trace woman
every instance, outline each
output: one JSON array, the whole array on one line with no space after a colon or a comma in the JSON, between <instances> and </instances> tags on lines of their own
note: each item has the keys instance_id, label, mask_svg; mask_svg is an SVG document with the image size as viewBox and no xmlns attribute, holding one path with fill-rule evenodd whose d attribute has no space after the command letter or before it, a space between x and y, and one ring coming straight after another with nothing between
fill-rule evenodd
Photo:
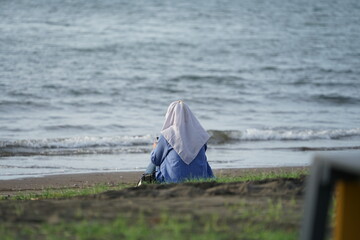
<instances>
[{"instance_id":1,"label":"woman","mask_svg":"<svg viewBox=\"0 0 360 240\"><path fill-rule=\"evenodd\" d=\"M164 124L161 131L161 134L157 142L154 143L154 148L151 154L151 162L146 171L145 174L150 174L155 173L155 177L158 182L179 182L190 179L201 179L214 177L212 170L207 161L207 158L205 154L207 147L206 143L210 137L209 135L200 124L187 105L182 101L175 101L170 104L167 111Z\"/></svg>"}]
</instances>

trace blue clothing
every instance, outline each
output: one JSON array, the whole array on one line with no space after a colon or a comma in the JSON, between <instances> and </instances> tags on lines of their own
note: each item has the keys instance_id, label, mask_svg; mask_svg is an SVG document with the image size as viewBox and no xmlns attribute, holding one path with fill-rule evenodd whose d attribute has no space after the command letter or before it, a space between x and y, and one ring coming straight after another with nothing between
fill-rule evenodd
<instances>
[{"instance_id":1,"label":"blue clothing","mask_svg":"<svg viewBox=\"0 0 360 240\"><path fill-rule=\"evenodd\" d=\"M156 170L156 166L151 162L150 162L144 173L147 174L153 174Z\"/></svg>"},{"instance_id":2,"label":"blue clothing","mask_svg":"<svg viewBox=\"0 0 360 240\"><path fill-rule=\"evenodd\" d=\"M173 148L166 140L162 135L160 135L157 146L151 153L151 162L157 166L156 175L157 181L162 182L180 182L189 179L195 179L210 178L214 177L212 170L207 161L207 156L206 158L205 152L207 148L206 144L201 148L198 154L192 162L188 165L183 161Z\"/></svg>"}]
</instances>

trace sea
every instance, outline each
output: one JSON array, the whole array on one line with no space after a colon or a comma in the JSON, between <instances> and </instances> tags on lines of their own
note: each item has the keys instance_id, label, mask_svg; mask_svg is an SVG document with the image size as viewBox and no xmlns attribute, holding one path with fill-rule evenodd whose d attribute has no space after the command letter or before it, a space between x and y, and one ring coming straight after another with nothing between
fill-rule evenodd
<instances>
[{"instance_id":1,"label":"sea","mask_svg":"<svg viewBox=\"0 0 360 240\"><path fill-rule=\"evenodd\" d=\"M146 168L154 139L159 135L168 105L175 100L184 100L211 136L208 144L207 157L212 169L308 166L316 154L349 153L360 153L360 0L179 0L126 0L0 0L0 180L61 174L105 172L141 171Z\"/></svg>"}]
</instances>

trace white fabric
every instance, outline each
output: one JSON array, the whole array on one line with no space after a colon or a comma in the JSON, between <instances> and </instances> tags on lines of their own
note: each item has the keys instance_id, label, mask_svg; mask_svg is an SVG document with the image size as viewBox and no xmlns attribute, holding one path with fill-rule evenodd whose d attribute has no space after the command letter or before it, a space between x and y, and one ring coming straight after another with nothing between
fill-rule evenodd
<instances>
[{"instance_id":1,"label":"white fabric","mask_svg":"<svg viewBox=\"0 0 360 240\"><path fill-rule=\"evenodd\" d=\"M167 111L164 124L162 128L161 133L168 142L174 149L185 163L189 165L195 158L203 146L207 142L210 137L193 114L190 109L184 102L180 101L175 101L170 104Z\"/></svg>"}]
</instances>

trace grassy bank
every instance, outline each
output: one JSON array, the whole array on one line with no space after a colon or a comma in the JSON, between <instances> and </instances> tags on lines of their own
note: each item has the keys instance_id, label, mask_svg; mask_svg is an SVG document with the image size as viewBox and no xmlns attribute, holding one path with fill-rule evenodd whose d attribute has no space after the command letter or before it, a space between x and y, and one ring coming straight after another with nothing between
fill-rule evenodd
<instances>
[{"instance_id":1,"label":"grassy bank","mask_svg":"<svg viewBox=\"0 0 360 240\"><path fill-rule=\"evenodd\" d=\"M302 211L302 202L303 176L308 174L307 170L250 173L235 177L219 176L211 182L199 180L184 184L146 185L139 189L132 188L128 185L96 185L88 188L48 189L41 192L28 194L21 193L8 197L4 197L0 204L0 233L1 239L74 239L79 240L86 239L160 239L202 239L206 240L219 239L264 239L268 240L297 239Z\"/></svg>"},{"instance_id":2,"label":"grassy bank","mask_svg":"<svg viewBox=\"0 0 360 240\"><path fill-rule=\"evenodd\" d=\"M52 199L61 199L74 197L79 196L83 196L102 193L103 192L113 190L120 190L131 186L127 184L109 185L102 184L98 184L93 186L84 188L72 188L54 189L50 188L42 190L41 192L37 192L23 193L21 191L15 192L11 195L0 196L0 200L31 200Z\"/></svg>"},{"instance_id":3,"label":"grassy bank","mask_svg":"<svg viewBox=\"0 0 360 240\"><path fill-rule=\"evenodd\" d=\"M59 199L96 194L112 190L120 190L128 187L132 187L132 185L126 184L113 184L109 185L103 184L98 184L93 186L85 188L75 188L53 189L51 188L42 190L41 192L33 193L22 193L21 191L13 193L12 195L0 196L0 200L29 200L52 199ZM298 178L308 174L308 170L297 170L295 171L265 172L255 173L257 174L251 173L245 174L242 176L228 177L230 176L218 176L213 179L196 180L186 181L189 182L206 182L213 181L221 183L238 182L255 181L259 181L268 179L285 178Z\"/></svg>"},{"instance_id":4,"label":"grassy bank","mask_svg":"<svg viewBox=\"0 0 360 240\"><path fill-rule=\"evenodd\" d=\"M140 240L144 239L173 240L193 239L202 240L251 239L282 240L287 240L298 239L298 231L290 230L275 229L271 224L273 213L269 214L267 223L255 223L250 222L233 229L232 223L237 222L242 219L223 220L219 215L202 216L196 219L191 215L179 216L173 216L168 213L162 213L161 215L150 218L146 218L141 214L135 220L120 216L113 221L109 222L85 220L75 223L62 222L55 224L44 223L36 226L26 225L14 225L10 226L7 224L0 226L0 233L3 240L22 239L46 239L50 240L75 239L83 240L100 239L127 239ZM239 218L247 218L247 216L239 216Z\"/></svg>"}]
</instances>

